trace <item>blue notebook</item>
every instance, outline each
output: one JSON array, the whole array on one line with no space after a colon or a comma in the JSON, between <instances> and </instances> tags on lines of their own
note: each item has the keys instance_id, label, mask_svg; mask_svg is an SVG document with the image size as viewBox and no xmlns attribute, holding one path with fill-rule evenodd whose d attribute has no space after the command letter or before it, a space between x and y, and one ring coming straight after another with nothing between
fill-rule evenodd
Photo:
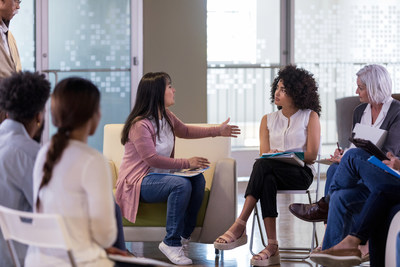
<instances>
[{"instance_id":1,"label":"blue notebook","mask_svg":"<svg viewBox=\"0 0 400 267\"><path fill-rule=\"evenodd\" d=\"M205 171L211 167L207 167L205 168L188 169L176 170L171 170L170 172L160 173L148 173L148 175L165 175L167 174L173 176L189 177L193 177Z\"/></svg>"},{"instance_id":2,"label":"blue notebook","mask_svg":"<svg viewBox=\"0 0 400 267\"><path fill-rule=\"evenodd\" d=\"M274 157L284 155L289 155L293 154L297 156L300 160L304 160L304 152L280 152L276 153L263 153L261 157L264 158Z\"/></svg>"},{"instance_id":3,"label":"blue notebook","mask_svg":"<svg viewBox=\"0 0 400 267\"><path fill-rule=\"evenodd\" d=\"M400 178L400 172L397 171L391 168L385 164L376 157L375 156L371 156L367 161L375 165L385 171L393 175L398 178Z\"/></svg>"}]
</instances>

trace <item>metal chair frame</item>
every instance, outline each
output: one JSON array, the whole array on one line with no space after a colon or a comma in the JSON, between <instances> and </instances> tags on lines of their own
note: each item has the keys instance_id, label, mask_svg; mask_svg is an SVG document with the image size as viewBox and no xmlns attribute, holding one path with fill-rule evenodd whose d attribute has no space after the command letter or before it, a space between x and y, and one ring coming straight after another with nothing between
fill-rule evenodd
<instances>
[{"instance_id":1,"label":"metal chair frame","mask_svg":"<svg viewBox=\"0 0 400 267\"><path fill-rule=\"evenodd\" d=\"M311 242L310 247L279 247L279 252L283 254L281 254L281 259L296 260L304 260L308 258L310 253L318 246L318 239L316 229L316 222L312 222L313 226ZM320 162L317 165L317 178L316 189L298 190L278 190L277 194L307 194L310 205L312 202L311 193L315 193L315 201L319 200L318 199L319 188L320 178ZM257 255L253 251L254 235L256 219L258 226L263 246L266 247L267 245L264 238L263 228L262 224L258 210L257 203L254 209L254 211L250 241L249 247L252 255ZM318 154L318 160L320 157Z\"/></svg>"}]
</instances>

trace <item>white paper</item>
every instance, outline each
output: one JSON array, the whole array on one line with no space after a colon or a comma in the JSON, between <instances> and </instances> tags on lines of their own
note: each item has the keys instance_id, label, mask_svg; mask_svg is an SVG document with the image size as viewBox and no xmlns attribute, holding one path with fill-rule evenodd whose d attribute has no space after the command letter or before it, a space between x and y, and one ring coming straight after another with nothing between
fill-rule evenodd
<instances>
[{"instance_id":1,"label":"white paper","mask_svg":"<svg viewBox=\"0 0 400 267\"><path fill-rule=\"evenodd\" d=\"M355 133L354 138L358 138L368 140L372 142L374 144L380 149L381 149L385 141L387 133L387 132L388 131L377 128L366 125L363 125L359 123L357 123L354 128L353 131Z\"/></svg>"}]
</instances>

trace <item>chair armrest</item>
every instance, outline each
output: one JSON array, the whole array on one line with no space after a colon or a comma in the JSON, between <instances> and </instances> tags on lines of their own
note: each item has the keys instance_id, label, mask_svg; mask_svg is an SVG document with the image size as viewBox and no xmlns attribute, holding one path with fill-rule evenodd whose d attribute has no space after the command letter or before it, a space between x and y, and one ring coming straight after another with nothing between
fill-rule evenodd
<instances>
[{"instance_id":1,"label":"chair armrest","mask_svg":"<svg viewBox=\"0 0 400 267\"><path fill-rule=\"evenodd\" d=\"M391 221L390 226L387 237L386 245L385 258L385 266L396 266L396 245L398 233L400 232L400 211L398 211Z\"/></svg>"},{"instance_id":2,"label":"chair armrest","mask_svg":"<svg viewBox=\"0 0 400 267\"><path fill-rule=\"evenodd\" d=\"M210 195L206 212L200 237L198 242L205 243L213 243L217 237L225 232L235 221L237 208L237 186L236 165L236 161L231 158L227 158L216 161L216 165L212 185L210 191Z\"/></svg>"},{"instance_id":3,"label":"chair armrest","mask_svg":"<svg viewBox=\"0 0 400 267\"><path fill-rule=\"evenodd\" d=\"M115 163L113 162L115 161L109 160L108 159L108 163L109 165L112 178L113 189L114 188L116 187L116 183L117 181L118 175Z\"/></svg>"}]
</instances>

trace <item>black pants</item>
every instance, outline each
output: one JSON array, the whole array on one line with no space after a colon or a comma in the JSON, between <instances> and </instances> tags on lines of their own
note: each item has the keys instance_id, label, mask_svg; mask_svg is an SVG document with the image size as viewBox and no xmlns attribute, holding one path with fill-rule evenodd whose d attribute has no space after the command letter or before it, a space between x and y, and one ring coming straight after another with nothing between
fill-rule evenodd
<instances>
[{"instance_id":1,"label":"black pants","mask_svg":"<svg viewBox=\"0 0 400 267\"><path fill-rule=\"evenodd\" d=\"M313 175L311 170L308 166L303 167L297 166L271 159L257 159L254 165L246 191L245 196L251 195L258 200L260 200L263 218L270 217L278 217L276 200L277 194L277 190L305 190L310 186L313 180Z\"/></svg>"}]
</instances>

